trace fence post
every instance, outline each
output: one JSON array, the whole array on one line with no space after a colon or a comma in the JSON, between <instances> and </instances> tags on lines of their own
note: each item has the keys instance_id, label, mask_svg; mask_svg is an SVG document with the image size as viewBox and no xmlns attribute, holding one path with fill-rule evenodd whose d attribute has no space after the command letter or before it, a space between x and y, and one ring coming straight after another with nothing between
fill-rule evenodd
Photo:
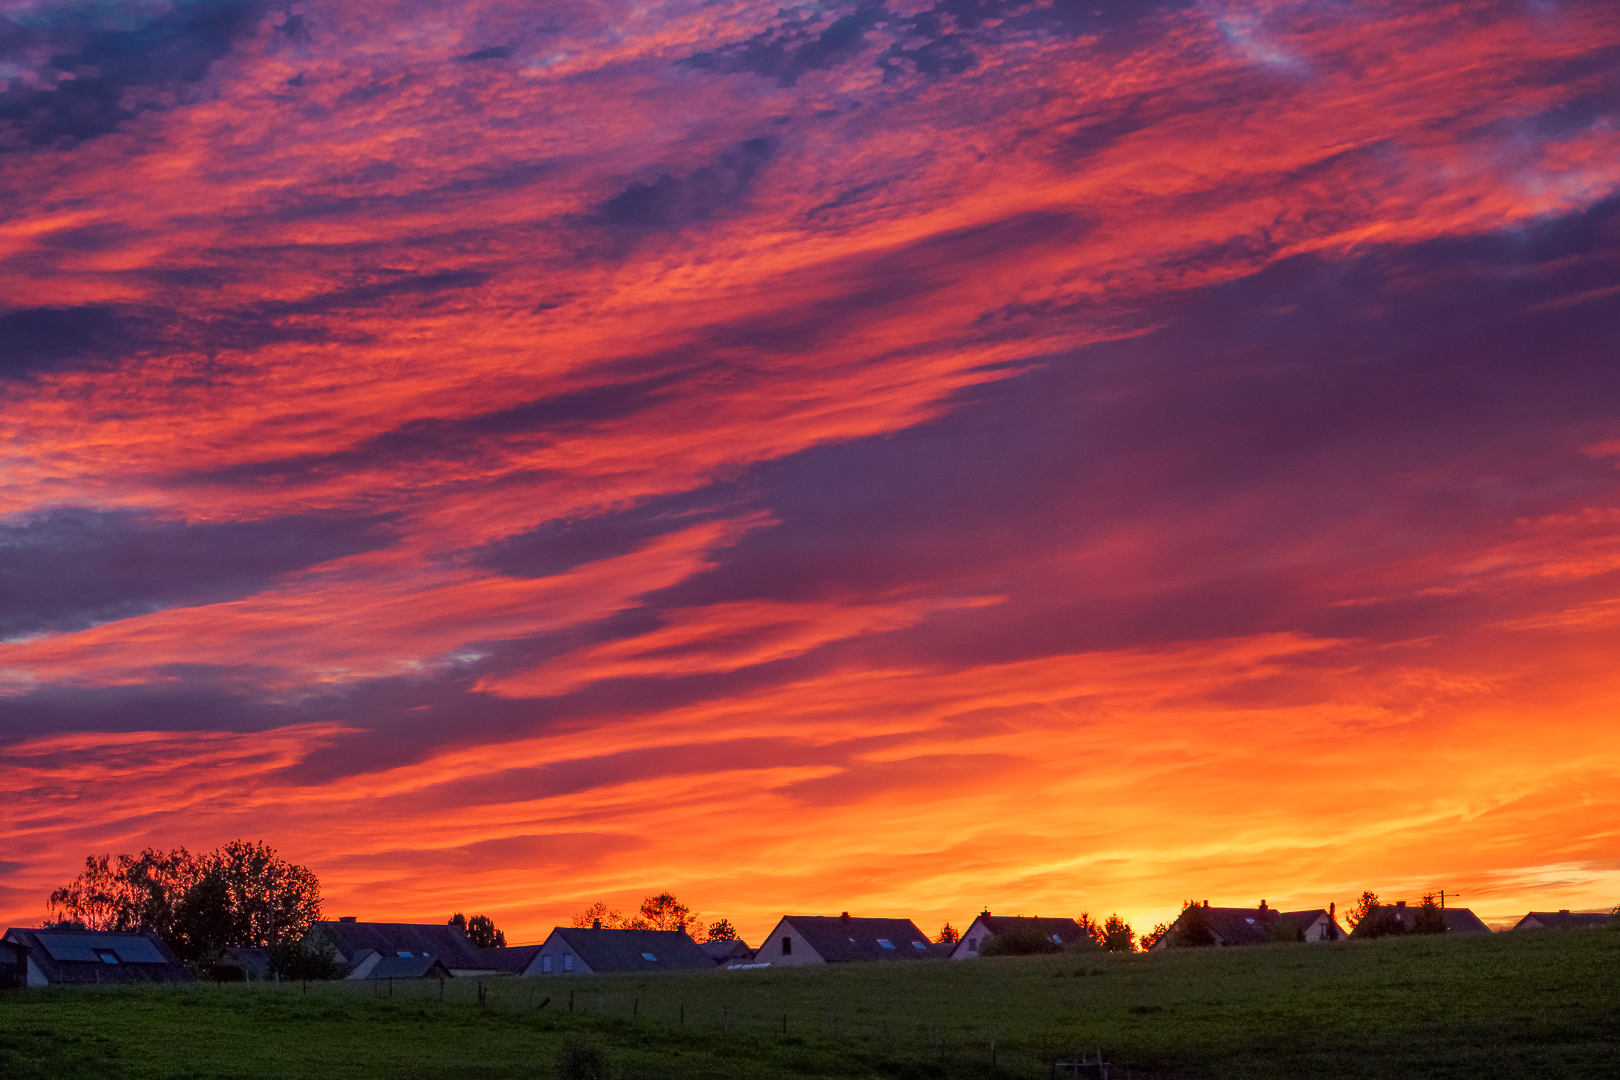
<instances>
[{"instance_id":1,"label":"fence post","mask_svg":"<svg viewBox=\"0 0 1620 1080\"><path fill-rule=\"evenodd\" d=\"M636 997L633 1001L633 1008L632 1017L633 1021L638 1018L639 1008L639 997Z\"/></svg>"},{"instance_id":2,"label":"fence post","mask_svg":"<svg viewBox=\"0 0 1620 1080\"><path fill-rule=\"evenodd\" d=\"M684 1001L680 1005L680 1025L684 1026Z\"/></svg>"},{"instance_id":3,"label":"fence post","mask_svg":"<svg viewBox=\"0 0 1620 1080\"><path fill-rule=\"evenodd\" d=\"M782 1033L784 1037L787 1035L788 1021L788 1013L784 1012L782 1020Z\"/></svg>"},{"instance_id":4,"label":"fence post","mask_svg":"<svg viewBox=\"0 0 1620 1080\"><path fill-rule=\"evenodd\" d=\"M574 1010L574 998L575 992L572 988L570 992L568 1010L571 1014Z\"/></svg>"}]
</instances>

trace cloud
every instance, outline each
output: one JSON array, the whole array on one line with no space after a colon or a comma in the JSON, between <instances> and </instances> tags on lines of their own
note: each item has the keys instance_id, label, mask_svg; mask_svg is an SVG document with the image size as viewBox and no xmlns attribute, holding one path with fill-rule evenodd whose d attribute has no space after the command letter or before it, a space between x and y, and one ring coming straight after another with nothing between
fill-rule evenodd
<instances>
[{"instance_id":1,"label":"cloud","mask_svg":"<svg viewBox=\"0 0 1620 1080\"><path fill-rule=\"evenodd\" d=\"M50 632L68 632L169 607L225 602L260 591L284 574L387 544L386 522L380 518L340 519L305 516L239 522L189 523L163 520L135 511L65 508L0 523L0 639Z\"/></svg>"},{"instance_id":2,"label":"cloud","mask_svg":"<svg viewBox=\"0 0 1620 1080\"><path fill-rule=\"evenodd\" d=\"M713 165L702 167L680 177L665 173L652 183L635 182L602 205L601 213L612 224L640 228L671 228L712 217L745 195L757 171L773 155L777 141L771 137L757 137L740 142L719 156Z\"/></svg>"},{"instance_id":3,"label":"cloud","mask_svg":"<svg viewBox=\"0 0 1620 1080\"><path fill-rule=\"evenodd\" d=\"M170 107L245 35L250 34L268 6L256 0L177 0L122 17L109 17L90 5L47 5L21 21L0 17L0 62L14 71L0 95L0 151L37 146L69 146L107 133L144 112Z\"/></svg>"}]
</instances>

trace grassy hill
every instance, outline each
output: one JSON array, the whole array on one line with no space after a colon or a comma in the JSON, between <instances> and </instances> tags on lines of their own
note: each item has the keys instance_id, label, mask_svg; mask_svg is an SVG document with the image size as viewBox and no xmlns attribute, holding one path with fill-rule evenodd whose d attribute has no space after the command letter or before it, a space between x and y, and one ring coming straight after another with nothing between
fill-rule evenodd
<instances>
[{"instance_id":1,"label":"grassy hill","mask_svg":"<svg viewBox=\"0 0 1620 1080\"><path fill-rule=\"evenodd\" d=\"M560 1046L583 1039L605 1052L615 1078L852 1078L1049 1077L1053 1059L1102 1050L1117 1080L1164 1078L1614 1078L1620 1071L1620 932L1539 932L1472 938L1390 939L1323 946L1290 945L1123 956L1101 954L680 975L485 981L483 1004L472 979L430 984L310 984L58 989L11 992L0 998L0 1076L11 1078L131 1077L550 1078Z\"/></svg>"}]
</instances>

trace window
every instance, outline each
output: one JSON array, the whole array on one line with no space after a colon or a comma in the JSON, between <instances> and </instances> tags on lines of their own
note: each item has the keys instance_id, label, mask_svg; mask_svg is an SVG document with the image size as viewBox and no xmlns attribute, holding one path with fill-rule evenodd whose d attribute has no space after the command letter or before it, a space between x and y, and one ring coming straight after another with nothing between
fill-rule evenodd
<instances>
[{"instance_id":1,"label":"window","mask_svg":"<svg viewBox=\"0 0 1620 1080\"><path fill-rule=\"evenodd\" d=\"M967 952L977 952L979 945L979 937L969 938L967 944Z\"/></svg>"},{"instance_id":2,"label":"window","mask_svg":"<svg viewBox=\"0 0 1620 1080\"><path fill-rule=\"evenodd\" d=\"M1051 937L1053 943L1061 945L1062 943L1060 935L1054 933Z\"/></svg>"},{"instance_id":3,"label":"window","mask_svg":"<svg viewBox=\"0 0 1620 1080\"><path fill-rule=\"evenodd\" d=\"M927 947L925 943L919 941L915 941L911 944L918 950L926 951Z\"/></svg>"},{"instance_id":4,"label":"window","mask_svg":"<svg viewBox=\"0 0 1620 1080\"><path fill-rule=\"evenodd\" d=\"M397 956L401 958L411 958L413 954L409 951L397 951Z\"/></svg>"},{"instance_id":5,"label":"window","mask_svg":"<svg viewBox=\"0 0 1620 1080\"><path fill-rule=\"evenodd\" d=\"M885 949L894 949L894 945L888 939L877 939L878 944Z\"/></svg>"},{"instance_id":6,"label":"window","mask_svg":"<svg viewBox=\"0 0 1620 1080\"><path fill-rule=\"evenodd\" d=\"M553 967L553 957L546 955L541 957L541 970L543 974L547 974L552 973Z\"/></svg>"},{"instance_id":7,"label":"window","mask_svg":"<svg viewBox=\"0 0 1620 1080\"><path fill-rule=\"evenodd\" d=\"M641 955L644 960L651 962L656 962L657 958L655 955L644 951Z\"/></svg>"},{"instance_id":8,"label":"window","mask_svg":"<svg viewBox=\"0 0 1620 1080\"><path fill-rule=\"evenodd\" d=\"M569 972L574 971L574 958L572 954L566 954L563 959L563 963L564 971Z\"/></svg>"},{"instance_id":9,"label":"window","mask_svg":"<svg viewBox=\"0 0 1620 1080\"><path fill-rule=\"evenodd\" d=\"M784 956L792 954L792 940L790 936L784 936L781 945L781 951Z\"/></svg>"},{"instance_id":10,"label":"window","mask_svg":"<svg viewBox=\"0 0 1620 1080\"><path fill-rule=\"evenodd\" d=\"M94 949L95 956L106 964L118 964L119 960L115 952L109 949Z\"/></svg>"}]
</instances>

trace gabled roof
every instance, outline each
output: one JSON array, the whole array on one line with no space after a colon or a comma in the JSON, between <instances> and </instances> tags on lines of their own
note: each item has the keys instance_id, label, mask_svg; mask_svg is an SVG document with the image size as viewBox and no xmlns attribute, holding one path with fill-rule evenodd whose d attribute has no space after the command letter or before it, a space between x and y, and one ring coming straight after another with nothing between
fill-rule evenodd
<instances>
[{"instance_id":1,"label":"gabled roof","mask_svg":"<svg viewBox=\"0 0 1620 1080\"><path fill-rule=\"evenodd\" d=\"M1556 912L1529 912L1512 928L1516 930L1539 928L1566 929L1600 929L1615 925L1616 916L1611 912L1573 912L1566 909Z\"/></svg>"},{"instance_id":2,"label":"gabled roof","mask_svg":"<svg viewBox=\"0 0 1620 1080\"><path fill-rule=\"evenodd\" d=\"M190 981L193 977L158 934L153 932L135 933L116 933L96 931L61 931L12 927L5 932L4 939L27 948L28 958L50 983L117 983Z\"/></svg>"},{"instance_id":3,"label":"gabled roof","mask_svg":"<svg viewBox=\"0 0 1620 1080\"><path fill-rule=\"evenodd\" d=\"M594 973L641 972L672 970L712 970L716 963L683 931L670 931L629 929L556 927L546 941L548 945L554 940L563 941Z\"/></svg>"},{"instance_id":4,"label":"gabled roof","mask_svg":"<svg viewBox=\"0 0 1620 1080\"><path fill-rule=\"evenodd\" d=\"M421 955L411 957L383 956L365 977L369 979L414 978L434 978L450 976L450 971L439 957L428 955Z\"/></svg>"},{"instance_id":5,"label":"gabled roof","mask_svg":"<svg viewBox=\"0 0 1620 1080\"><path fill-rule=\"evenodd\" d=\"M482 960L481 966L491 970L521 974L525 971L542 948L541 943L515 946L481 948L477 950Z\"/></svg>"},{"instance_id":6,"label":"gabled roof","mask_svg":"<svg viewBox=\"0 0 1620 1080\"><path fill-rule=\"evenodd\" d=\"M1170 934L1166 935L1161 947L1173 947L1187 942L1176 940L1175 935L1186 927L1191 913L1193 918L1200 917L1215 939L1215 943L1228 946L1265 944L1274 940L1275 931L1280 927L1293 931L1302 931L1320 920L1326 920L1336 929L1338 924L1326 910L1318 909L1284 912L1271 908L1232 908L1197 905L1183 911L1172 925Z\"/></svg>"},{"instance_id":7,"label":"gabled roof","mask_svg":"<svg viewBox=\"0 0 1620 1080\"><path fill-rule=\"evenodd\" d=\"M1264 944L1271 941L1273 926L1281 913L1271 909L1202 907L1205 923L1222 944L1233 945Z\"/></svg>"},{"instance_id":8,"label":"gabled roof","mask_svg":"<svg viewBox=\"0 0 1620 1080\"><path fill-rule=\"evenodd\" d=\"M423 955L439 957L449 969L487 969L482 956L461 931L447 924L412 924L321 921L311 926L310 935L321 935L330 940L346 964L352 966L368 950L374 950L386 957L398 957L402 953L409 953L411 958Z\"/></svg>"},{"instance_id":9,"label":"gabled roof","mask_svg":"<svg viewBox=\"0 0 1620 1080\"><path fill-rule=\"evenodd\" d=\"M742 939L714 939L698 944L700 948L717 963L723 963L736 959L749 959L753 952Z\"/></svg>"},{"instance_id":10,"label":"gabled roof","mask_svg":"<svg viewBox=\"0 0 1620 1080\"><path fill-rule=\"evenodd\" d=\"M1068 918L1031 917L1021 916L996 916L984 911L975 921L984 926L992 935L1000 935L1015 929L1032 930L1047 937L1057 937L1061 942L1066 944L1082 935L1082 929L1075 920Z\"/></svg>"},{"instance_id":11,"label":"gabled roof","mask_svg":"<svg viewBox=\"0 0 1620 1080\"><path fill-rule=\"evenodd\" d=\"M791 925L826 963L903 960L937 957L938 953L929 948L928 937L909 919L814 916L791 916L783 916L782 922ZM886 940L890 947L881 945Z\"/></svg>"},{"instance_id":12,"label":"gabled roof","mask_svg":"<svg viewBox=\"0 0 1620 1080\"><path fill-rule=\"evenodd\" d=\"M1352 937L1366 937L1384 918L1390 918L1409 931L1413 925L1420 907L1404 904L1389 905L1373 905L1351 933ZM1490 929L1467 908L1443 908L1444 931L1450 933L1491 933Z\"/></svg>"}]
</instances>

